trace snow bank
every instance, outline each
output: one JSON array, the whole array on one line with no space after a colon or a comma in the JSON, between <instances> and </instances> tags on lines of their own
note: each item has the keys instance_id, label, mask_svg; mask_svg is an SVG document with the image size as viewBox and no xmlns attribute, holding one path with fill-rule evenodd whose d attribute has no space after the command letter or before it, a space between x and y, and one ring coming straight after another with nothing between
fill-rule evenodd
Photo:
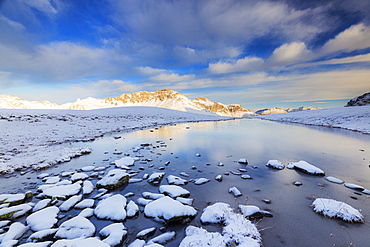
<instances>
[{"instance_id":1,"label":"snow bank","mask_svg":"<svg viewBox=\"0 0 370 247\"><path fill-rule=\"evenodd\" d=\"M323 214L325 216L332 218L338 218L343 220L344 221L349 222L364 223L364 217L358 210L347 204L343 202L334 200L332 199L321 198L317 198L312 204L313 210L317 213Z\"/></svg>"},{"instance_id":2,"label":"snow bank","mask_svg":"<svg viewBox=\"0 0 370 247\"><path fill-rule=\"evenodd\" d=\"M0 109L0 153L5 154L0 157L0 173L7 173L25 168L42 169L58 163L66 162L73 158L91 152L91 150L85 147L71 147L56 145L67 142L84 141L90 141L111 132L133 130L147 127L164 125L176 123L204 121L216 121L230 119L225 117L199 114L152 107L125 107L121 108L114 108L84 111L68 110L37 110L15 109Z\"/></svg>"},{"instance_id":3,"label":"snow bank","mask_svg":"<svg viewBox=\"0 0 370 247\"><path fill-rule=\"evenodd\" d=\"M322 126L329 127L334 127L358 131L363 133L370 134L370 106L356 106L352 107L346 107L336 108L322 109L311 111L305 111L288 113L262 116L259 116L258 118L282 122L300 123L301 124Z\"/></svg>"}]
</instances>

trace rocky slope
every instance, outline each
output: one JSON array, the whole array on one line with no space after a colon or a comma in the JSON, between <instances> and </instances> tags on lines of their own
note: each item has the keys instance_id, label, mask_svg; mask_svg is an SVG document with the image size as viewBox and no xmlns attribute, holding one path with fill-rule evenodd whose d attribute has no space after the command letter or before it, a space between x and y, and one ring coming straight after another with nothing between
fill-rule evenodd
<instances>
[{"instance_id":1,"label":"rocky slope","mask_svg":"<svg viewBox=\"0 0 370 247\"><path fill-rule=\"evenodd\" d=\"M361 106L370 105L370 92L369 92L354 98L349 101L345 106L345 107L354 106Z\"/></svg>"},{"instance_id":2,"label":"rocky slope","mask_svg":"<svg viewBox=\"0 0 370 247\"><path fill-rule=\"evenodd\" d=\"M158 107L189 112L196 112L206 114L234 117L242 117L247 114L253 114L253 112L240 105L235 104L231 105L225 105L221 103L215 102L203 97L198 98L191 100L182 94L169 89L165 89L154 92L148 92L144 91L132 93L126 93L116 97L104 99L98 99L90 97L85 99L79 99L72 103L68 103L60 105L46 101L40 102L23 100L17 97L5 95L0 95L0 108L13 109L61 109L84 110L88 110L106 108L132 106L147 106Z\"/></svg>"}]
</instances>

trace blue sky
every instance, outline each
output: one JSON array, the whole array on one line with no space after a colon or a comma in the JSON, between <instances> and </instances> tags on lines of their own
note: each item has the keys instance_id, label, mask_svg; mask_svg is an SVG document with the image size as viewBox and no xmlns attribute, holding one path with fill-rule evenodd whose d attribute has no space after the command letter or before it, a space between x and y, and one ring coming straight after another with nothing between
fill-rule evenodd
<instances>
[{"instance_id":1,"label":"blue sky","mask_svg":"<svg viewBox=\"0 0 370 247\"><path fill-rule=\"evenodd\" d=\"M123 93L139 91L155 91L159 89L170 88L193 98L202 96L227 104L238 103L248 108L257 109L276 106L285 107L311 106L330 107L343 106L348 99L370 91L370 0L272 0L268 1L230 0L37 0L0 0L0 94L7 94L30 100L48 100L58 103L64 103L91 96L98 98L114 97Z\"/></svg>"}]
</instances>

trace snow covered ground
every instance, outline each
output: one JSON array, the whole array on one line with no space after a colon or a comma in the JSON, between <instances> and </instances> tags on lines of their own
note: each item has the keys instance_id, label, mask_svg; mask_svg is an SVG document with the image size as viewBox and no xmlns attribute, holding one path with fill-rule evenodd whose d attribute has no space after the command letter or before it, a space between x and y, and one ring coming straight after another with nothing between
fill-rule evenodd
<instances>
[{"instance_id":1,"label":"snow covered ground","mask_svg":"<svg viewBox=\"0 0 370 247\"><path fill-rule=\"evenodd\" d=\"M70 159L92 151L87 148L65 147L58 145L65 142L88 141L102 136L107 133L132 130L144 128L184 122L211 121L224 120L229 118L176 111L167 109L151 107L123 107L121 108L112 108L86 111L70 110L32 110L10 109L0 109L0 173L6 173L25 168L31 167L35 169L39 169L70 160Z\"/></svg>"},{"instance_id":2,"label":"snow covered ground","mask_svg":"<svg viewBox=\"0 0 370 247\"><path fill-rule=\"evenodd\" d=\"M358 131L363 133L370 134L370 106L358 106L354 107L349 107L333 108L316 110L296 112L261 116L258 118L282 122L301 123L301 124L323 126L340 128Z\"/></svg>"}]
</instances>

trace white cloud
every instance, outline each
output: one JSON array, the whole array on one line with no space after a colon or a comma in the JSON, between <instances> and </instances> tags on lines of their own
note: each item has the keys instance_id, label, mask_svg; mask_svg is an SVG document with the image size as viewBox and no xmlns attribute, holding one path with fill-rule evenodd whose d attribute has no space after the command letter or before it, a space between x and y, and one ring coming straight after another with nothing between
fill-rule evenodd
<instances>
[{"instance_id":1,"label":"white cloud","mask_svg":"<svg viewBox=\"0 0 370 247\"><path fill-rule=\"evenodd\" d=\"M293 43L285 44L275 49L273 53L269 59L273 64L291 64L297 62L301 62L306 60L312 58L313 55L311 51L308 50L304 42L293 42Z\"/></svg>"},{"instance_id":2,"label":"white cloud","mask_svg":"<svg viewBox=\"0 0 370 247\"><path fill-rule=\"evenodd\" d=\"M245 72L258 70L262 68L264 63L264 60L260 58L254 57L244 57L244 58L229 62L223 62L213 63L209 64L209 68L208 68L212 73L217 74L226 73L241 72Z\"/></svg>"},{"instance_id":3,"label":"white cloud","mask_svg":"<svg viewBox=\"0 0 370 247\"><path fill-rule=\"evenodd\" d=\"M349 52L360 49L369 48L370 46L370 27L362 23L352 26L340 33L334 38L325 43L321 50L324 53L328 53L340 51Z\"/></svg>"},{"instance_id":4,"label":"white cloud","mask_svg":"<svg viewBox=\"0 0 370 247\"><path fill-rule=\"evenodd\" d=\"M5 23L11 27L17 30L24 31L26 29L23 24L20 23L9 19L6 17L2 15L0 15L0 21Z\"/></svg>"},{"instance_id":5,"label":"white cloud","mask_svg":"<svg viewBox=\"0 0 370 247\"><path fill-rule=\"evenodd\" d=\"M191 80L195 78L195 75L192 74L188 75L181 75L174 73L166 74L168 73L162 73L160 74L149 78L151 79L151 80L159 82L173 82L186 81Z\"/></svg>"},{"instance_id":6,"label":"white cloud","mask_svg":"<svg viewBox=\"0 0 370 247\"><path fill-rule=\"evenodd\" d=\"M38 10L39 11L49 15L50 14L56 14L58 13L57 9L54 8L52 4L53 1L51 0L20 0L18 1L22 2L27 5Z\"/></svg>"},{"instance_id":7,"label":"white cloud","mask_svg":"<svg viewBox=\"0 0 370 247\"><path fill-rule=\"evenodd\" d=\"M147 66L143 67L138 67L139 72L149 75L153 75L167 72L167 70L163 69L154 68Z\"/></svg>"}]
</instances>

